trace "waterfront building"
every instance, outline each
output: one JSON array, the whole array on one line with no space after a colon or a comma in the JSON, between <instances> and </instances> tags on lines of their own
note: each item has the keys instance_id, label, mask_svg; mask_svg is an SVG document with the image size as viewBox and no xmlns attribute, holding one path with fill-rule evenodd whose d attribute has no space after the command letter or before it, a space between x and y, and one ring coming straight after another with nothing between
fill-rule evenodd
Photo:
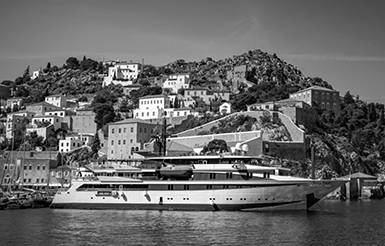
<instances>
[{"instance_id":1,"label":"waterfront building","mask_svg":"<svg viewBox=\"0 0 385 246\"><path fill-rule=\"evenodd\" d=\"M139 119L126 119L118 122L110 123L108 127L108 144L107 159L109 160L122 161L130 159L134 157L134 152L144 149L144 144L148 142L151 138L153 134L153 131L157 124L152 123Z\"/></svg>"},{"instance_id":2,"label":"waterfront building","mask_svg":"<svg viewBox=\"0 0 385 246\"><path fill-rule=\"evenodd\" d=\"M179 89L183 88L185 89L189 88L190 79L190 75L188 74L176 74L172 75L169 75L169 76L163 84L162 88L163 87L165 89L171 89L169 90L173 93L177 93Z\"/></svg>"},{"instance_id":3,"label":"waterfront building","mask_svg":"<svg viewBox=\"0 0 385 246\"><path fill-rule=\"evenodd\" d=\"M117 63L116 63L108 69L108 75L104 78L103 85L106 86L112 83L115 84L120 84L124 86L128 85L132 85L134 80L137 79L140 71L140 65L139 63L131 62L119 62Z\"/></svg>"},{"instance_id":4,"label":"waterfront building","mask_svg":"<svg viewBox=\"0 0 385 246\"><path fill-rule=\"evenodd\" d=\"M59 108L67 107L67 102L65 97L61 95L50 95L45 97L45 102L46 102L55 106Z\"/></svg>"},{"instance_id":5,"label":"waterfront building","mask_svg":"<svg viewBox=\"0 0 385 246\"><path fill-rule=\"evenodd\" d=\"M332 110L336 112L340 112L341 108L340 107L340 100L339 91L334 90L323 87L317 86L313 86L308 88L298 91L294 93L290 94L290 98L303 101L307 103L312 106L316 104L321 108L323 109Z\"/></svg>"},{"instance_id":6,"label":"waterfront building","mask_svg":"<svg viewBox=\"0 0 385 246\"><path fill-rule=\"evenodd\" d=\"M0 179L1 187L6 188L9 186L13 187L17 186L21 187L39 189L44 189L48 186L50 186L50 170L57 167L59 158L61 158L56 151L45 151L41 152L33 151L6 151L5 154L4 159L0 159Z\"/></svg>"}]
</instances>

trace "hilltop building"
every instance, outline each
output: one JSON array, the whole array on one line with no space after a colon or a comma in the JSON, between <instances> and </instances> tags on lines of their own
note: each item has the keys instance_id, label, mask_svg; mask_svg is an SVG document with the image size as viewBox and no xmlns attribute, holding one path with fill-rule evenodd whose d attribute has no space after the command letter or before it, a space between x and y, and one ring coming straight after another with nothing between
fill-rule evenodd
<instances>
[{"instance_id":1,"label":"hilltop building","mask_svg":"<svg viewBox=\"0 0 385 246\"><path fill-rule=\"evenodd\" d=\"M35 70L37 71L33 71L31 76L31 80L33 80L39 77L41 72L41 70Z\"/></svg>"},{"instance_id":2,"label":"hilltop building","mask_svg":"<svg viewBox=\"0 0 385 246\"><path fill-rule=\"evenodd\" d=\"M339 91L333 90L326 88L318 86L313 86L308 88L298 91L294 93L290 94L290 98L303 101L307 103L312 106L316 104L321 108L323 109L332 110L336 112L340 112L341 108L340 107L340 100Z\"/></svg>"},{"instance_id":3,"label":"hilltop building","mask_svg":"<svg viewBox=\"0 0 385 246\"><path fill-rule=\"evenodd\" d=\"M120 84L124 86L133 84L133 80L137 79L140 71L140 65L139 63L131 62L119 62L108 68L108 75L104 78L103 85L106 86L112 83L115 84Z\"/></svg>"}]
</instances>

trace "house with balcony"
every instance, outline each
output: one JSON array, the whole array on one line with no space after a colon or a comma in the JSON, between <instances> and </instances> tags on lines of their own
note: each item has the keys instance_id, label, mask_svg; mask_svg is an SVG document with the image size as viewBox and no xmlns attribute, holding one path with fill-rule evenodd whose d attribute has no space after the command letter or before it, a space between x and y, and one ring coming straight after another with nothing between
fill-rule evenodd
<instances>
[{"instance_id":1,"label":"house with balcony","mask_svg":"<svg viewBox=\"0 0 385 246\"><path fill-rule=\"evenodd\" d=\"M131 62L118 62L113 65L114 66L109 67L108 71L108 75L104 78L103 82L103 86L106 86L112 83L115 84L120 84L124 86L128 85L132 85L134 80L137 79L140 72L140 65L139 63Z\"/></svg>"},{"instance_id":2,"label":"house with balcony","mask_svg":"<svg viewBox=\"0 0 385 246\"><path fill-rule=\"evenodd\" d=\"M306 88L297 92L290 94L290 98L303 101L312 106L316 104L321 108L324 109L328 110L332 110L338 113L341 109L340 104L340 98L339 91L334 90L323 87L317 86L311 86L313 87Z\"/></svg>"},{"instance_id":3,"label":"house with balcony","mask_svg":"<svg viewBox=\"0 0 385 246\"><path fill-rule=\"evenodd\" d=\"M163 87L165 89L171 89L169 90L173 93L177 93L179 89L183 88L184 89L190 88L189 87L190 79L190 75L188 74L175 74L173 75L169 75L169 76L163 84L162 88Z\"/></svg>"}]
</instances>

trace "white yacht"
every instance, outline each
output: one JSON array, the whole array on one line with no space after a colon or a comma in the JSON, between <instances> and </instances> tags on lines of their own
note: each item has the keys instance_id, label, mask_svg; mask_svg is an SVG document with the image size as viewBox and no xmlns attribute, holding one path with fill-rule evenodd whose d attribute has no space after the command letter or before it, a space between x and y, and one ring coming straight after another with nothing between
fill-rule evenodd
<instances>
[{"instance_id":1,"label":"white yacht","mask_svg":"<svg viewBox=\"0 0 385 246\"><path fill-rule=\"evenodd\" d=\"M258 158L249 156L195 156L157 157L147 158L136 167L124 165L101 169L90 168L94 178L83 178L74 181L68 190L57 192L50 207L52 208L105 209L170 210L202 210L211 211L221 210L298 209L309 209L321 199L334 190L343 185L347 181L339 180L317 180L293 177L289 176L289 169L278 167L270 167L258 165Z\"/></svg>"}]
</instances>

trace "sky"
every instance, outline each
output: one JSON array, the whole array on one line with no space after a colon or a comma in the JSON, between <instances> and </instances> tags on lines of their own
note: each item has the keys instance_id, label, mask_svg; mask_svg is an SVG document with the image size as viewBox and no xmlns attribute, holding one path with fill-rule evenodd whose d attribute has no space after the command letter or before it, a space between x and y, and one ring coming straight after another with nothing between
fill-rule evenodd
<instances>
[{"instance_id":1,"label":"sky","mask_svg":"<svg viewBox=\"0 0 385 246\"><path fill-rule=\"evenodd\" d=\"M321 78L329 83L343 96L347 91L365 101L385 104L385 1L381 0L237 0L110 0L0 0L0 81L16 79L29 65L31 71L46 67L48 61L53 65L62 66L68 58L74 56L81 60L84 56L98 61L116 59L142 62L158 66L180 59L188 61L198 61L210 57L216 60L228 58L256 48L277 56L299 68L305 76Z\"/></svg>"}]
</instances>

